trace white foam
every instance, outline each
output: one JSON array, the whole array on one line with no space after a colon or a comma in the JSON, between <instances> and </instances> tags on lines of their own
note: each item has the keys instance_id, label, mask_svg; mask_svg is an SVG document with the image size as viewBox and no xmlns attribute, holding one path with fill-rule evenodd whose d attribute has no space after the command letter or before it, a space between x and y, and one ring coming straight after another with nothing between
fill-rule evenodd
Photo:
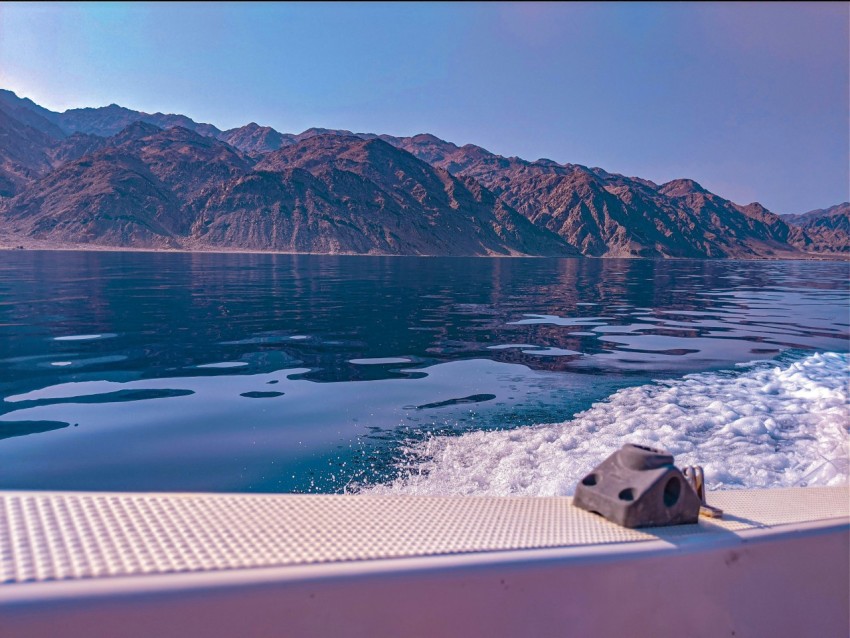
<instances>
[{"instance_id":1,"label":"white foam","mask_svg":"<svg viewBox=\"0 0 850 638\"><path fill-rule=\"evenodd\" d=\"M848 406L848 354L814 354L790 364L760 363L746 365L736 371L692 374L679 379L623 389L566 422L500 431L478 431L455 437L438 436L409 445L399 466L402 476L390 484L371 486L370 491L427 495L483 494L571 495L578 480L623 443L630 442L664 448L675 455L678 466L703 464L709 489L716 489L847 484L850 471L848 456L850 413Z\"/></svg>"}]
</instances>

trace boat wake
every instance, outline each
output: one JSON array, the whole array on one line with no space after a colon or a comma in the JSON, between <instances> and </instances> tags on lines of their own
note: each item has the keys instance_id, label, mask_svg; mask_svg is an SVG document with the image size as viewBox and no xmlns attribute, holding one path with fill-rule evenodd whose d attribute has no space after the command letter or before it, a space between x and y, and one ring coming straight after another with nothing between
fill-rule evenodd
<instances>
[{"instance_id":1,"label":"boat wake","mask_svg":"<svg viewBox=\"0 0 850 638\"><path fill-rule=\"evenodd\" d=\"M620 390L564 423L523 427L506 431L478 431L456 436L435 436L405 445L396 464L397 479L364 489L369 492L423 495L570 495L579 479L623 443L630 442L663 448L674 454L678 465L703 465L709 489L722 489L847 484L850 473L848 454L850 411L848 404L848 355L844 353L819 353L792 360L744 364L734 370L693 374L671 381L662 381Z\"/></svg>"}]
</instances>

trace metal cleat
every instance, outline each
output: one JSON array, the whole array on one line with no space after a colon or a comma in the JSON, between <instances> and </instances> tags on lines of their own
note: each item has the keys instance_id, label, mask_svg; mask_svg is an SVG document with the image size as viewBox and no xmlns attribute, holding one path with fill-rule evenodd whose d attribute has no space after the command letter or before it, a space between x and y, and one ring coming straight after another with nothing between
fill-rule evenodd
<instances>
[{"instance_id":1,"label":"metal cleat","mask_svg":"<svg viewBox=\"0 0 850 638\"><path fill-rule=\"evenodd\" d=\"M601 515L611 521L629 528L686 524L697 524L701 509L701 500L692 484L673 463L673 456L663 451L643 446L628 444L610 456L580 481L572 503L578 507Z\"/></svg>"},{"instance_id":2,"label":"metal cleat","mask_svg":"<svg viewBox=\"0 0 850 638\"><path fill-rule=\"evenodd\" d=\"M719 508L708 505L706 499L704 483L704 472L702 466L688 466L682 469L685 477L698 496L701 504L699 514L708 518L722 518L723 514L723 510Z\"/></svg>"}]
</instances>

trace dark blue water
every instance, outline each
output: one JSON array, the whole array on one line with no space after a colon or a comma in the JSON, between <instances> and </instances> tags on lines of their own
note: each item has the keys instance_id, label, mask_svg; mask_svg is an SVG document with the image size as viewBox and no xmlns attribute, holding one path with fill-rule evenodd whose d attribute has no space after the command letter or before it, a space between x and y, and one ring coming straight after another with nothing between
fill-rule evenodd
<instances>
[{"instance_id":1,"label":"dark blue water","mask_svg":"<svg viewBox=\"0 0 850 638\"><path fill-rule=\"evenodd\" d=\"M753 262L548 259L400 258L222 254L0 251L0 489L212 490L217 491L341 491L354 484L385 481L398 471L398 447L417 437L563 421L621 388L700 371L727 369L741 362L786 356L788 352L848 351L848 264L828 262Z\"/></svg>"}]
</instances>

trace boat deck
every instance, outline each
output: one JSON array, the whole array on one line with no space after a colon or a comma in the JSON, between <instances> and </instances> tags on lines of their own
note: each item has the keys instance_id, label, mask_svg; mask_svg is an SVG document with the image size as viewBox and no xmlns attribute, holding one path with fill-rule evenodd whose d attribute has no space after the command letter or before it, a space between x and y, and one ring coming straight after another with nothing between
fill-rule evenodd
<instances>
[{"instance_id":1,"label":"boat deck","mask_svg":"<svg viewBox=\"0 0 850 638\"><path fill-rule=\"evenodd\" d=\"M147 574L167 574L515 550L570 547L661 540L679 542L693 537L850 517L848 490L839 488L715 491L709 501L725 511L723 519L701 519L699 524L664 528L626 529L572 506L569 497L399 497L393 496L95 493L0 492L0 582L4 585Z\"/></svg>"},{"instance_id":2,"label":"boat deck","mask_svg":"<svg viewBox=\"0 0 850 638\"><path fill-rule=\"evenodd\" d=\"M845 487L712 492L708 502L724 510L724 519L701 519L698 525L628 530L574 507L568 497L410 497L386 496L0 492L0 625L32 635L48 635L49 623L62 622L82 633L94 631L96 619L122 618L118 635L169 635L167 623L153 630L158 616L173 624L177 601L186 598L185 613L194 614L194 629L210 635L231 635L225 615L243 608L270 622L288 622L291 635L309 635L338 627L321 616L336 608L340 620L364 629L343 635L436 635L464 625L421 624L422 631L404 632L406 615L424 621L410 606L426 589L434 604L464 604L464 614L484 633L511 635L512 621L486 622L482 614L492 605L524 615L533 608L556 624L565 622L561 612L542 611L543 591L561 585L560 596L573 598L571 618L578 630L616 630L614 614L585 627L578 617L584 596L573 589L586 586L588 596L598 588L613 595L632 580L639 599L661 585L659 573L641 583L638 577L665 565L671 596L704 591L695 581L706 579L706 587L727 587L723 579L769 592L774 580L797 578L802 588L810 586L805 574L833 590L837 602L825 609L832 595L813 610L831 622L847 616L850 495ZM730 576L730 565L765 551L748 572ZM148 619L135 634L125 622L143 608ZM496 582L520 588L508 599L489 589ZM328 607L322 612L310 606L311 597L323 594ZM648 622L646 635L665 635L655 621ZM239 635L265 635L266 621L257 632L242 626ZM791 627L779 612L776 636ZM771 549L774 545L785 563L777 566ZM738 620L721 611L732 630ZM540 569L551 577L541 588ZM382 600L379 610L366 601ZM706 613L720 613L707 602ZM347 596L360 606L346 607Z\"/></svg>"}]
</instances>

